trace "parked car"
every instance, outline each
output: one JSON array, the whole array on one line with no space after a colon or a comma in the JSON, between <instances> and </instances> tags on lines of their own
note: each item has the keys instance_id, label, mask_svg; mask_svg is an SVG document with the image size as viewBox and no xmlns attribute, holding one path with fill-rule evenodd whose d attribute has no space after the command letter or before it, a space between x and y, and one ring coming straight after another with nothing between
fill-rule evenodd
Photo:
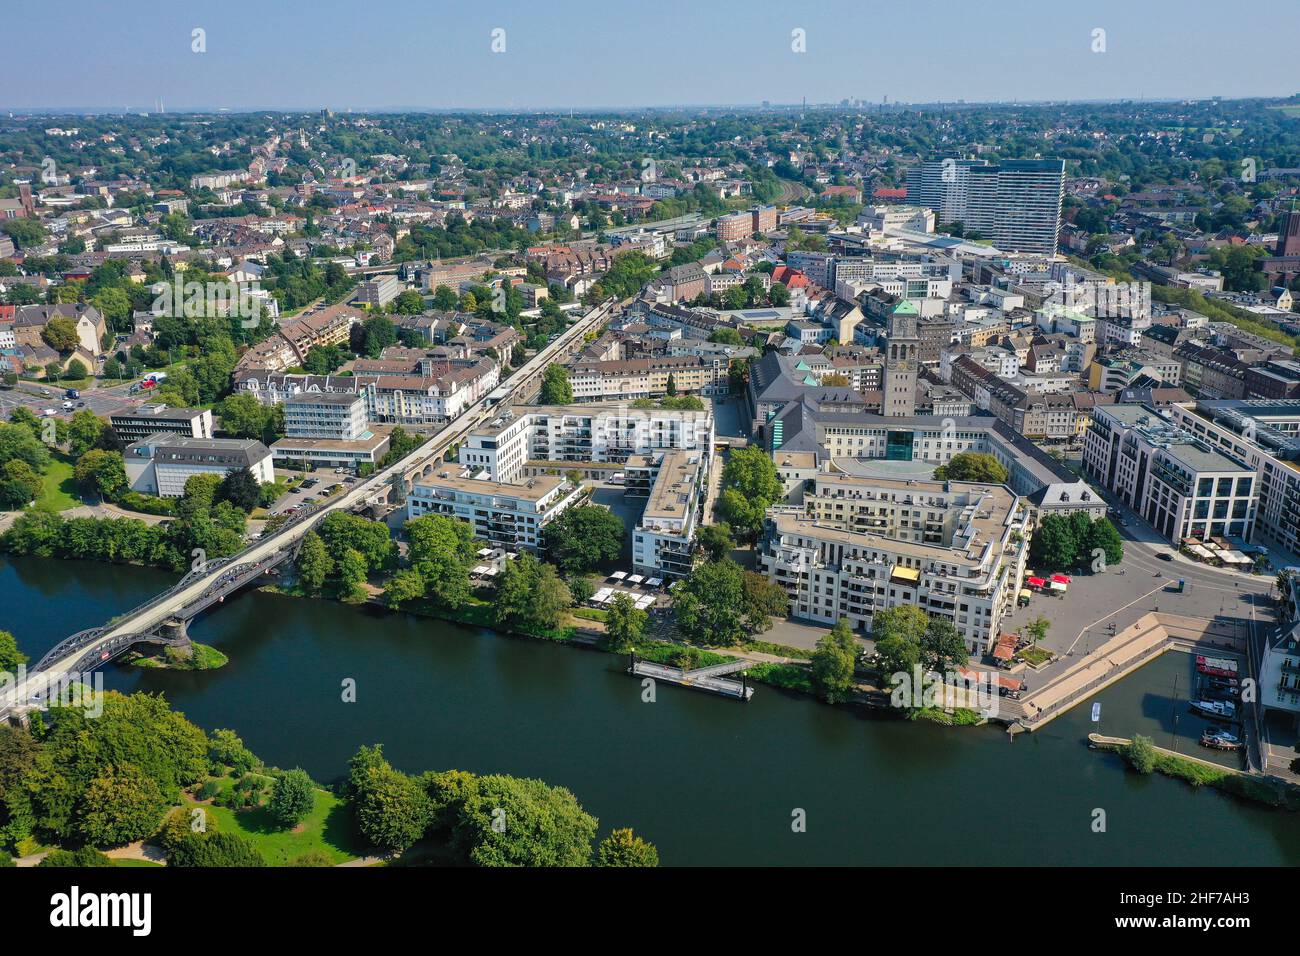
<instances>
[{"instance_id":1,"label":"parked car","mask_svg":"<svg viewBox=\"0 0 1300 956\"><path fill-rule=\"evenodd\" d=\"M1163 561L1173 561L1173 555L1168 552L1160 552L1156 554L1157 558Z\"/></svg>"}]
</instances>

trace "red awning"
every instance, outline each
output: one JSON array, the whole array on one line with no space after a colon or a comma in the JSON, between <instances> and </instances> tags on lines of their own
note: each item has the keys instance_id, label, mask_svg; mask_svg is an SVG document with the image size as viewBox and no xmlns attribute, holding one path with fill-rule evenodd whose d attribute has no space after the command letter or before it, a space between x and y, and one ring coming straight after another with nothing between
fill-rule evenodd
<instances>
[{"instance_id":1,"label":"red awning","mask_svg":"<svg viewBox=\"0 0 1300 956\"><path fill-rule=\"evenodd\" d=\"M1068 575L1057 573L1059 574L1053 574L1051 580L1060 583L1064 583L1066 584L1071 583L1071 579Z\"/></svg>"},{"instance_id":2,"label":"red awning","mask_svg":"<svg viewBox=\"0 0 1300 956\"><path fill-rule=\"evenodd\" d=\"M1046 583L1044 579L1036 577L1029 577L1026 582L1031 586L1039 588L1045 587Z\"/></svg>"}]
</instances>

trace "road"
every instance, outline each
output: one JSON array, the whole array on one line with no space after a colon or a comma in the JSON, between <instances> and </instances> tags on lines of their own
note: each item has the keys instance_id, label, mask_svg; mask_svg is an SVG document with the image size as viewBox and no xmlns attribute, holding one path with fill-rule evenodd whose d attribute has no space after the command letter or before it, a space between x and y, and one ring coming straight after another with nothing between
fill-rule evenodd
<instances>
[{"instance_id":1,"label":"road","mask_svg":"<svg viewBox=\"0 0 1300 956\"><path fill-rule=\"evenodd\" d=\"M389 489L397 477L407 484L425 465L495 412L485 398L466 410L461 416L401 461L360 482L309 511L302 512L290 522L231 558L220 568L196 577L190 584L104 630L87 643L79 645L48 664L39 679L34 676L0 689L0 714L23 704L30 699L29 685L45 687L48 681L63 679L90 651L121 647L124 638L154 630L179 610L201 598L213 582L239 565L251 565L266 562L285 549L290 548L328 512L339 510L347 511L376 500L387 500ZM546 365L568 356L581 347L585 333L610 317L616 303L611 299L587 313L527 363L512 377L516 395L536 389Z\"/></svg>"}]
</instances>

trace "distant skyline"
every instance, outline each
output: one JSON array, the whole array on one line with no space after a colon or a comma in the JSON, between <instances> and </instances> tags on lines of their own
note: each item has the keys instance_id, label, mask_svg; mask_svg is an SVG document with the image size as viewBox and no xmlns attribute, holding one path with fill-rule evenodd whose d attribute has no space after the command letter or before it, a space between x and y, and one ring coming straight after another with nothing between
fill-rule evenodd
<instances>
[{"instance_id":1,"label":"distant skyline","mask_svg":"<svg viewBox=\"0 0 1300 956\"><path fill-rule=\"evenodd\" d=\"M803 4L758 0L742 7L664 0L652 6L579 0L466 4L444 0L342 0L179 3L9 0L2 15L8 37L0 110L154 110L160 98L169 113L198 109L469 110L610 109L840 102L953 102L1165 100L1288 96L1300 90L1293 68L1293 38L1300 34L1300 5L1289 0L1231 10L1217 0L1101 0L1060 9L1041 0L910 0L906 3L834 0ZM792 52L794 30L801 30L806 52ZM195 29L202 29L206 52L193 52Z\"/></svg>"}]
</instances>

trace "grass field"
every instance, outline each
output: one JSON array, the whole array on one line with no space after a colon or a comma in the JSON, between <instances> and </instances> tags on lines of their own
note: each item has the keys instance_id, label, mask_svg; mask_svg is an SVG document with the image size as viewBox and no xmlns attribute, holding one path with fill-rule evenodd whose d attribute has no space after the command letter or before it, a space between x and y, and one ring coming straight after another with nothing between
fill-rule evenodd
<instances>
[{"instance_id":1,"label":"grass field","mask_svg":"<svg viewBox=\"0 0 1300 956\"><path fill-rule=\"evenodd\" d=\"M76 492L73 463L62 455L57 453L52 456L50 466L45 470L43 489L35 504L36 509L57 512L79 506L81 501Z\"/></svg>"},{"instance_id":2,"label":"grass field","mask_svg":"<svg viewBox=\"0 0 1300 956\"><path fill-rule=\"evenodd\" d=\"M204 804L204 809L215 818L217 832L237 833L253 843L271 866L286 865L308 851L322 851L336 864L359 857L354 841L351 823L345 803L328 791L316 790L313 810L300 827L293 830L282 830L265 808L235 811L229 808ZM190 805L197 805L186 798Z\"/></svg>"}]
</instances>

